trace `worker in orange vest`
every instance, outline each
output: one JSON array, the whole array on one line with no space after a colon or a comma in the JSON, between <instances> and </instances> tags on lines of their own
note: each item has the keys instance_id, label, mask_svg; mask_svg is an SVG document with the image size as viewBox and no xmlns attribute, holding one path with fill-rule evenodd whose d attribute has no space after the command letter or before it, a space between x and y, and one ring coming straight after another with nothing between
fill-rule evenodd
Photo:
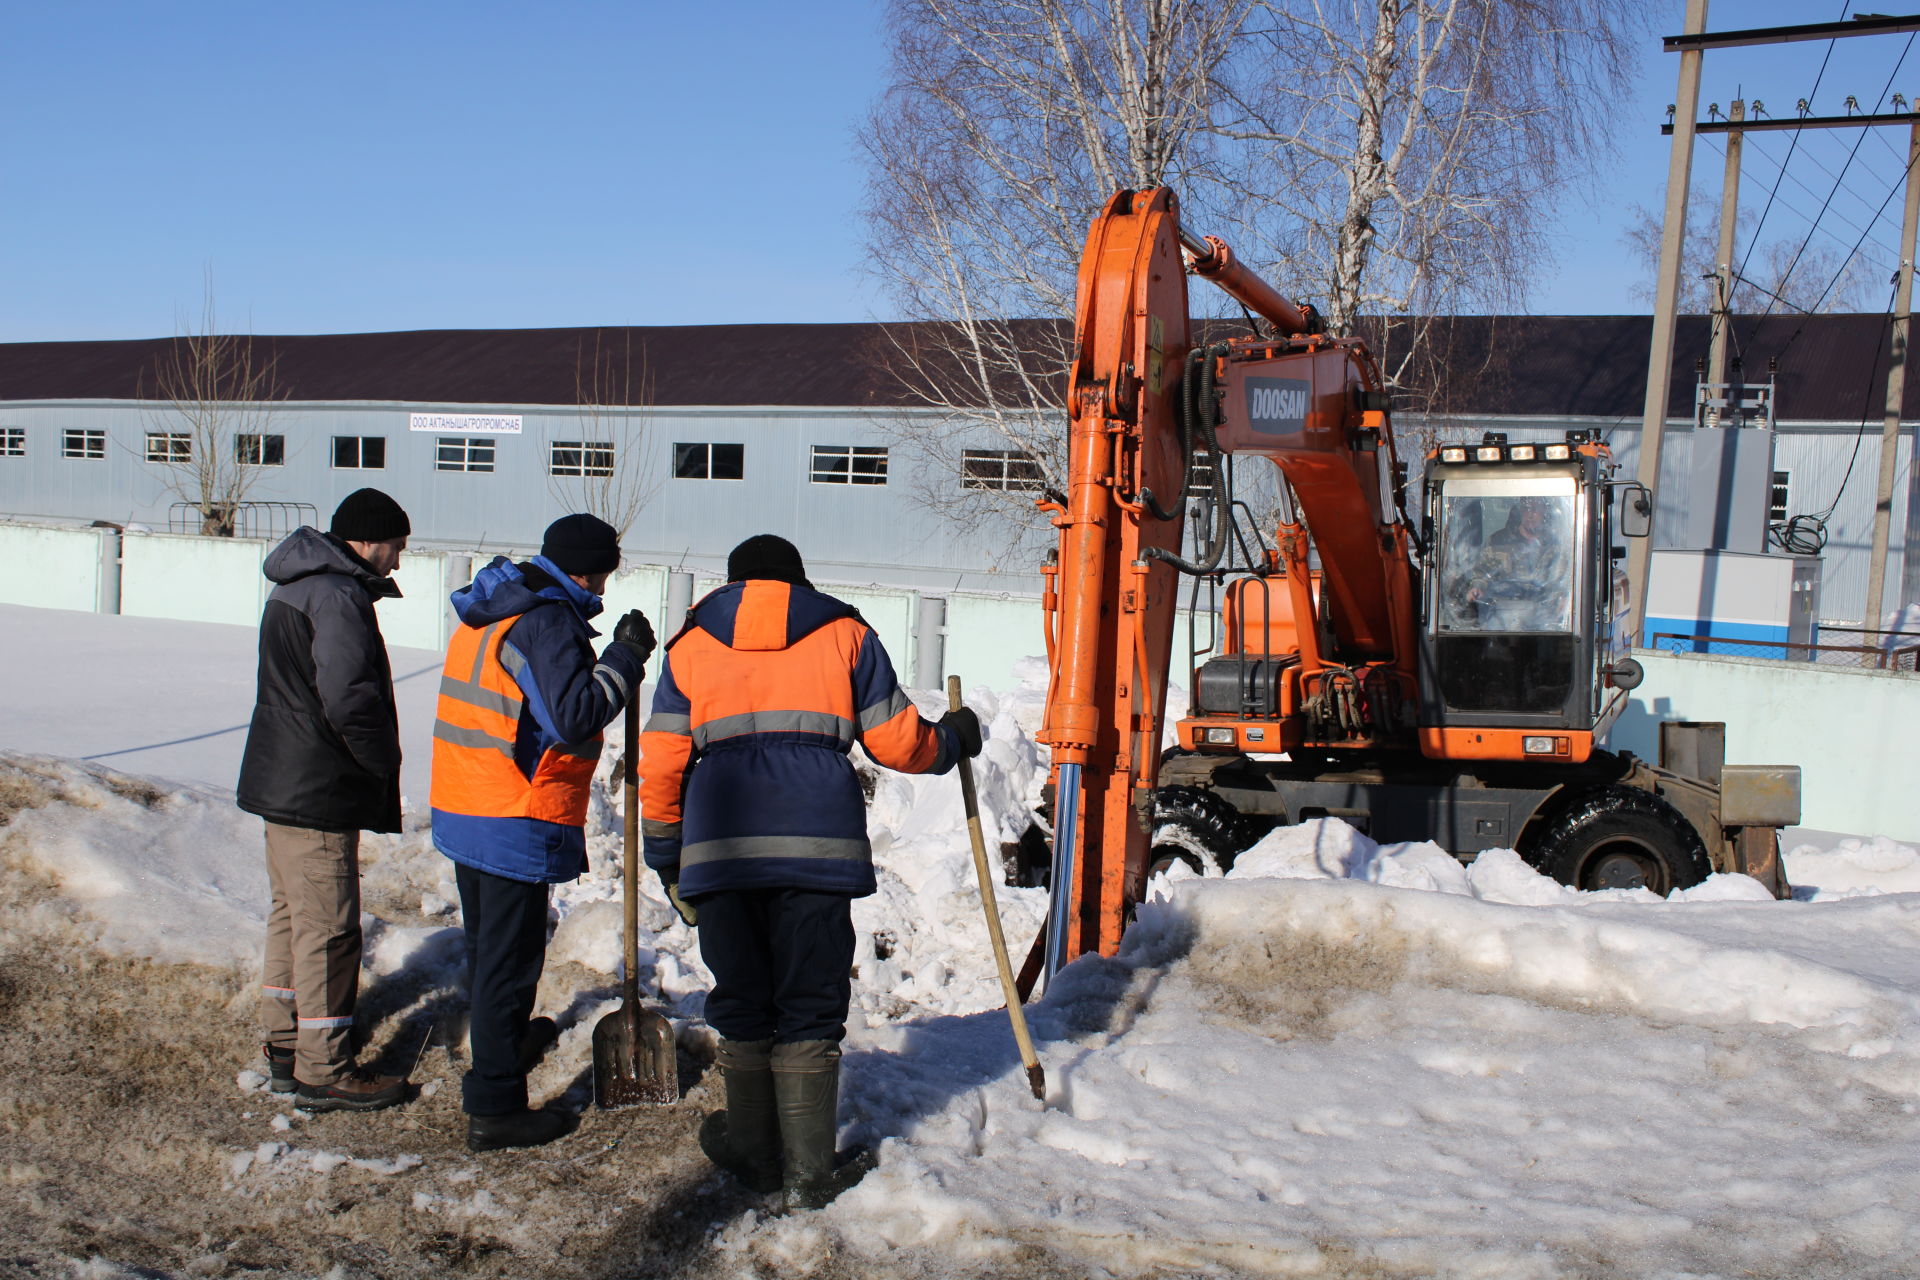
<instances>
[{"instance_id":1,"label":"worker in orange vest","mask_svg":"<svg viewBox=\"0 0 1920 1280\"><path fill-rule=\"evenodd\" d=\"M880 638L852 606L811 588L798 550L784 538L764 534L744 540L728 557L728 583L700 600L667 648L642 744L642 806L646 861L661 877L676 908L698 931L702 958L715 977L705 1016L720 1036L719 1055L728 1108L709 1117L699 1138L707 1155L755 1191L783 1190L788 1209L819 1208L859 1177L861 1164L835 1160L839 1063L850 999L854 941L850 902L877 889L861 785L847 756L856 741L877 764L908 773L943 773L981 750L981 727L970 708L928 722L902 691Z\"/></svg>"},{"instance_id":2,"label":"worker in orange vest","mask_svg":"<svg viewBox=\"0 0 1920 1280\"><path fill-rule=\"evenodd\" d=\"M462 624L449 645L434 732L431 802L434 845L455 863L467 945L471 1062L463 1081L463 1106L469 1117L467 1144L474 1151L540 1145L569 1133L574 1118L558 1110L527 1108L526 1074L558 1034L550 1018L530 1019L545 954L549 885L577 878L586 868L584 826L604 729L639 692L655 636L638 609L622 617L608 646L596 657L589 620L602 611L601 594L620 557L617 530L592 515L574 513L548 527L540 554L519 565L498 556L451 599Z\"/></svg>"}]
</instances>

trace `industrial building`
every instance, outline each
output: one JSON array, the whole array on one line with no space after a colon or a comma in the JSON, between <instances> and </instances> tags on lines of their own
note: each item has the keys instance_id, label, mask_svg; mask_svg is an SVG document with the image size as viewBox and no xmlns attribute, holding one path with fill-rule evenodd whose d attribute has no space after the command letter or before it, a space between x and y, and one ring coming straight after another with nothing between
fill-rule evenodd
<instances>
[{"instance_id":1,"label":"industrial building","mask_svg":"<svg viewBox=\"0 0 1920 1280\"><path fill-rule=\"evenodd\" d=\"M639 500L625 539L629 561L712 573L741 536L775 531L800 544L818 581L1033 595L1043 520L1020 500L1038 485L1036 469L1001 436L918 403L888 370L885 326L796 324L260 336L248 340L260 366L272 368L272 401L242 416L216 446L246 463L243 533L272 536L298 520L323 519L344 494L369 483L393 494L413 515L417 544L475 551L528 549L555 514L582 507L586 485L618 483ZM1735 319L1750 383L1769 388L1772 421L1708 429L1695 416L1696 363L1707 347L1705 318L1681 319L1655 532L1659 550L1780 557L1765 531L1796 516L1823 515L1816 613L1830 624L1876 625L1864 598L1879 456L1889 325L1878 315ZM162 390L180 339L0 344L0 520L110 523L200 533L181 481L192 464L195 407ZM1650 325L1647 317L1462 317L1449 322L1449 386L1441 402L1404 406L1395 419L1403 450L1498 430L1516 441L1590 430L1611 442L1628 478L1636 464ZM1920 388L1908 385L1893 505L1888 607L1913 598L1916 531L1909 516L1913 422L1920 417ZM1707 598L1697 616L1745 617L1746 601Z\"/></svg>"}]
</instances>

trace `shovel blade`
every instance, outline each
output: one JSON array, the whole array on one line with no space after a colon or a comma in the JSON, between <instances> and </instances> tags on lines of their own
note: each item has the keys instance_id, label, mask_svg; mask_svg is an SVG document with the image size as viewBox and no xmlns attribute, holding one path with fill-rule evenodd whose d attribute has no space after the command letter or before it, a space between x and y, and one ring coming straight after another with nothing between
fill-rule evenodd
<instances>
[{"instance_id":1,"label":"shovel blade","mask_svg":"<svg viewBox=\"0 0 1920 1280\"><path fill-rule=\"evenodd\" d=\"M678 1075L674 1036L670 1022L662 1015L649 1009L625 1007L602 1016L593 1031L594 1093L597 1107L607 1109L636 1105L671 1105L679 1099Z\"/></svg>"}]
</instances>

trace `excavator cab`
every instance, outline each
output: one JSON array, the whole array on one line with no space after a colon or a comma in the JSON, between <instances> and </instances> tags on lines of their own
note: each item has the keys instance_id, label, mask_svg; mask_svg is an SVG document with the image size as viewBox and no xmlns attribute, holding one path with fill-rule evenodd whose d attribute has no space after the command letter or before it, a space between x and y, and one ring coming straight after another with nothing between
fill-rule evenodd
<instances>
[{"instance_id":1,"label":"excavator cab","mask_svg":"<svg viewBox=\"0 0 1920 1280\"><path fill-rule=\"evenodd\" d=\"M1511 445L1494 433L1479 445L1444 445L1428 460L1425 521L1429 536L1420 655L1421 751L1430 759L1582 762L1624 704L1624 689L1611 681L1621 658L1608 496L1612 461L1604 445L1573 432L1565 443Z\"/></svg>"}]
</instances>

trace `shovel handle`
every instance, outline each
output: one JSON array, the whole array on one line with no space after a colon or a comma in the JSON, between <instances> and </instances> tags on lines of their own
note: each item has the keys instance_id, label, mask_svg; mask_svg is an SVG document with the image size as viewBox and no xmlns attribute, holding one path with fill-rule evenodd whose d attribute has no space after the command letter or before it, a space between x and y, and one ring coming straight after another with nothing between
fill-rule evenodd
<instances>
[{"instance_id":1,"label":"shovel handle","mask_svg":"<svg viewBox=\"0 0 1920 1280\"><path fill-rule=\"evenodd\" d=\"M1012 1028L1031 1091L1036 1099L1045 1101L1045 1079L1030 1034L1005 942L978 809L977 795L970 758L962 754L958 763L964 806L983 907ZM962 707L961 680L956 674L948 679L949 710L956 711Z\"/></svg>"},{"instance_id":2,"label":"shovel handle","mask_svg":"<svg viewBox=\"0 0 1920 1280\"><path fill-rule=\"evenodd\" d=\"M624 1007L628 1010L638 1010L637 955L638 914L637 899L640 824L637 763L639 731L637 688L624 707L623 804L624 831L623 848L623 950L625 975L623 985Z\"/></svg>"}]
</instances>

